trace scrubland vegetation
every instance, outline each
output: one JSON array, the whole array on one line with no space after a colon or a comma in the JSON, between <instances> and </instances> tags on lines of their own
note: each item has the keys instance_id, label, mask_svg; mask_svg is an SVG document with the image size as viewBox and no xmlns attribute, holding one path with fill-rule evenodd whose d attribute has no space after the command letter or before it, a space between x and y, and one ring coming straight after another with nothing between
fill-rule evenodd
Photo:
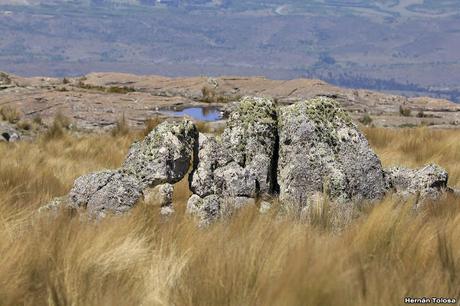
<instances>
[{"instance_id":1,"label":"scrubland vegetation","mask_svg":"<svg viewBox=\"0 0 460 306\"><path fill-rule=\"evenodd\" d=\"M306 222L293 216L276 217L276 207L269 213L261 216L256 209L244 209L231 219L217 223L206 229L199 229L184 212L188 192L186 180L178 184L175 195L176 215L167 219L159 217L159 208L152 203L141 203L128 216L110 217L96 224L62 211L56 216L42 216L35 213L38 207L53 197L65 194L77 176L96 170L119 167L132 141L144 134L129 132L74 137L58 127L66 122L56 123L55 130L36 141L0 145L0 305L401 305L405 296L437 296L460 297L460 200L449 194L437 203L431 203L417 215L411 209L414 199L405 202L390 196L377 205L361 205L352 223L338 232L328 226L328 218L334 217L321 209L312 221ZM434 161L450 172L450 185L460 187L460 130L403 129L396 130L369 128L364 131L385 165L419 166Z\"/></svg>"}]
</instances>

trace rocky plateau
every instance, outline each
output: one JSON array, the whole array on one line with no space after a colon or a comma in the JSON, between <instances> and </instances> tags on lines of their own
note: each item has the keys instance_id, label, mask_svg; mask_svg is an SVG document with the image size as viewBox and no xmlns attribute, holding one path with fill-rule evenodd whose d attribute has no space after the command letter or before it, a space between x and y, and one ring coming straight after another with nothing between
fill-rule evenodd
<instances>
[{"instance_id":1,"label":"rocky plateau","mask_svg":"<svg viewBox=\"0 0 460 306\"><path fill-rule=\"evenodd\" d=\"M112 128L123 115L132 128L142 128L146 120L153 118L165 119L172 114L166 111L178 111L191 107L203 108L214 107L221 111L224 119L237 108L241 97L246 96L261 96L274 99L278 105L291 105L303 100L319 97L334 98L355 122L359 121L379 127L410 127L425 125L434 128L456 128L460 123L460 106L450 101L423 97L410 98L365 90L346 89L330 85L320 80L298 79L285 81L268 79L261 77L242 77L226 76L215 78L202 77L172 78L157 76L143 76L119 73L94 73L81 77L64 79L37 77L27 78L1 73L0 82L0 107L11 107L18 110L24 120L32 120L38 116L46 126L51 125L54 117L60 113L70 118L75 129L85 131L99 131ZM1 126L2 132L7 132L15 127L3 122ZM31 133L19 129L18 134L26 136ZM219 121L213 125L223 125Z\"/></svg>"}]
</instances>

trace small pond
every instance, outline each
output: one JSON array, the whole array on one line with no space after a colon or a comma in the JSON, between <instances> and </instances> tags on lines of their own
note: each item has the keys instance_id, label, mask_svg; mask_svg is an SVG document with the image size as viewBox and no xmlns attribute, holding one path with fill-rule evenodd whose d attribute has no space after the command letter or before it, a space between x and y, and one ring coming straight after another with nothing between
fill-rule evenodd
<instances>
[{"instance_id":1,"label":"small pond","mask_svg":"<svg viewBox=\"0 0 460 306\"><path fill-rule=\"evenodd\" d=\"M216 107L188 107L183 109L175 111L173 110L169 110L159 111L164 115L180 117L183 116L188 116L196 120L203 121L217 121L223 119L223 112Z\"/></svg>"}]
</instances>

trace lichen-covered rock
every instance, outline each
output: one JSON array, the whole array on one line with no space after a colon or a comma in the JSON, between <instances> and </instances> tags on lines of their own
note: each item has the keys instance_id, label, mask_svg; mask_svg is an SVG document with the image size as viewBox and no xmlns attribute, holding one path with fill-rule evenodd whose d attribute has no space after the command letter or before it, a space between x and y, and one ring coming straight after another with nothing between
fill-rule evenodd
<instances>
[{"instance_id":1,"label":"lichen-covered rock","mask_svg":"<svg viewBox=\"0 0 460 306\"><path fill-rule=\"evenodd\" d=\"M197 195L192 195L189 199L187 203L187 207L186 212L198 218L200 226L206 226L221 217L221 209L223 200L221 196L215 195L210 195L202 198Z\"/></svg>"},{"instance_id":2,"label":"lichen-covered rock","mask_svg":"<svg viewBox=\"0 0 460 306\"><path fill-rule=\"evenodd\" d=\"M238 210L238 209L251 206L255 206L256 201L255 200L254 198L242 197L234 197L228 199L227 203L230 209L229 210L230 214L233 210Z\"/></svg>"},{"instance_id":3,"label":"lichen-covered rock","mask_svg":"<svg viewBox=\"0 0 460 306\"><path fill-rule=\"evenodd\" d=\"M385 192L385 182L381 162L370 148L366 139L353 123L347 113L341 109L338 103L328 98L317 98L302 102L280 109L278 114L279 132L278 182L280 186L280 198L282 202L296 207L299 211L308 204L308 198L317 192L326 193L332 198L339 202L346 202L352 200L367 199L371 200L381 198Z\"/></svg>"},{"instance_id":4,"label":"lichen-covered rock","mask_svg":"<svg viewBox=\"0 0 460 306\"><path fill-rule=\"evenodd\" d=\"M181 180L187 172L190 166L197 140L198 134L196 127L191 121L186 120L184 121L171 123L165 122L156 127L143 141L134 143L131 147L121 170L128 175L136 177L142 185L142 189L148 187L153 187L159 184L169 183L173 184Z\"/></svg>"},{"instance_id":5,"label":"lichen-covered rock","mask_svg":"<svg viewBox=\"0 0 460 306\"><path fill-rule=\"evenodd\" d=\"M258 192L257 185L257 175L250 169L241 167L240 165L234 162L232 162L225 166L214 170L214 194L218 194L227 197L256 197Z\"/></svg>"},{"instance_id":6,"label":"lichen-covered rock","mask_svg":"<svg viewBox=\"0 0 460 306\"><path fill-rule=\"evenodd\" d=\"M276 162L275 158L277 141L277 115L275 103L270 99L258 97L245 97L240 100L239 108L230 115L227 126L222 135L222 143L224 151L228 152L230 159L242 167L248 169L255 177L257 181L258 189L259 194L269 194L273 192L276 186L276 174L273 170L276 166Z\"/></svg>"},{"instance_id":7,"label":"lichen-covered rock","mask_svg":"<svg viewBox=\"0 0 460 306\"><path fill-rule=\"evenodd\" d=\"M159 190L160 204L162 207L167 206L171 206L173 201L173 197L174 187L172 184L167 183L160 186Z\"/></svg>"},{"instance_id":8,"label":"lichen-covered rock","mask_svg":"<svg viewBox=\"0 0 460 306\"><path fill-rule=\"evenodd\" d=\"M241 100L238 108L230 117L225 130L220 138L200 134L199 141L198 163L191 180L191 190L202 198L214 194L229 197L252 197L272 193L276 184L275 174L273 170L276 164L275 156L276 152L277 134L276 111L275 106L272 100L263 98L252 98L246 97Z\"/></svg>"},{"instance_id":9,"label":"lichen-covered rock","mask_svg":"<svg viewBox=\"0 0 460 306\"><path fill-rule=\"evenodd\" d=\"M214 172L217 168L222 167L230 162L230 159L226 153L222 149L220 142L213 136L199 133L199 143L197 159L197 165L192 174L191 179L191 189L193 192L201 197L217 193L217 185L214 176Z\"/></svg>"},{"instance_id":10,"label":"lichen-covered rock","mask_svg":"<svg viewBox=\"0 0 460 306\"><path fill-rule=\"evenodd\" d=\"M142 196L142 191L140 182L134 177L118 171L101 171L79 177L74 183L74 185L69 194L69 198L72 206L80 208L86 208L89 215L98 218L103 217L108 213L118 214L126 212L134 206Z\"/></svg>"},{"instance_id":11,"label":"lichen-covered rock","mask_svg":"<svg viewBox=\"0 0 460 306\"><path fill-rule=\"evenodd\" d=\"M410 169L398 167L395 167L385 170L385 176L387 180L388 187L397 193L403 196L407 196L419 194L422 199L435 199L440 196L443 191L447 189L448 175L446 170L434 164L430 164L418 169Z\"/></svg>"},{"instance_id":12,"label":"lichen-covered rock","mask_svg":"<svg viewBox=\"0 0 460 306\"><path fill-rule=\"evenodd\" d=\"M57 197L54 198L46 204L42 206L38 209L38 213L40 214L49 213L55 214L59 212L59 210L63 209L67 209L71 210L75 208L71 203L68 196L66 194L65 196Z\"/></svg>"}]
</instances>

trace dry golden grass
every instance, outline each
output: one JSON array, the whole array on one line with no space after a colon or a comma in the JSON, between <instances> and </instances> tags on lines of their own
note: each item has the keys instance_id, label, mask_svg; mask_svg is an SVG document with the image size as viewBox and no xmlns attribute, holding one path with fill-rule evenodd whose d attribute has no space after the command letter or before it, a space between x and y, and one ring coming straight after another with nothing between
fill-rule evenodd
<instances>
[{"instance_id":1,"label":"dry golden grass","mask_svg":"<svg viewBox=\"0 0 460 306\"><path fill-rule=\"evenodd\" d=\"M175 193L176 214L170 219L161 219L157 207L141 203L128 216L110 217L96 224L62 213L55 217L39 217L34 211L51 197L65 194L76 177L90 171L119 166L129 145L137 135L129 134L123 136L89 135L78 138L64 133L60 137L44 138L34 143L0 144L0 296L0 305L401 305L405 296L441 296L460 297L460 200L450 196L428 206L422 213L416 215L410 210L411 202L403 203L390 196L376 206L363 208L355 220L337 234L328 227L327 215L320 216L322 222L302 222L294 218L278 218L273 214L261 215L251 209L242 210L234 217L205 229L198 229L190 218L184 214L184 203L188 193L185 181L181 182ZM459 186L460 170L458 164L460 148L460 131L366 129L366 134L386 165L397 164L416 166L429 162L437 162L451 171L451 185Z\"/></svg>"},{"instance_id":2,"label":"dry golden grass","mask_svg":"<svg viewBox=\"0 0 460 306\"><path fill-rule=\"evenodd\" d=\"M21 113L15 108L10 106L4 106L0 108L0 119L3 120L7 121L11 123L15 123L19 121L21 117Z\"/></svg>"}]
</instances>

